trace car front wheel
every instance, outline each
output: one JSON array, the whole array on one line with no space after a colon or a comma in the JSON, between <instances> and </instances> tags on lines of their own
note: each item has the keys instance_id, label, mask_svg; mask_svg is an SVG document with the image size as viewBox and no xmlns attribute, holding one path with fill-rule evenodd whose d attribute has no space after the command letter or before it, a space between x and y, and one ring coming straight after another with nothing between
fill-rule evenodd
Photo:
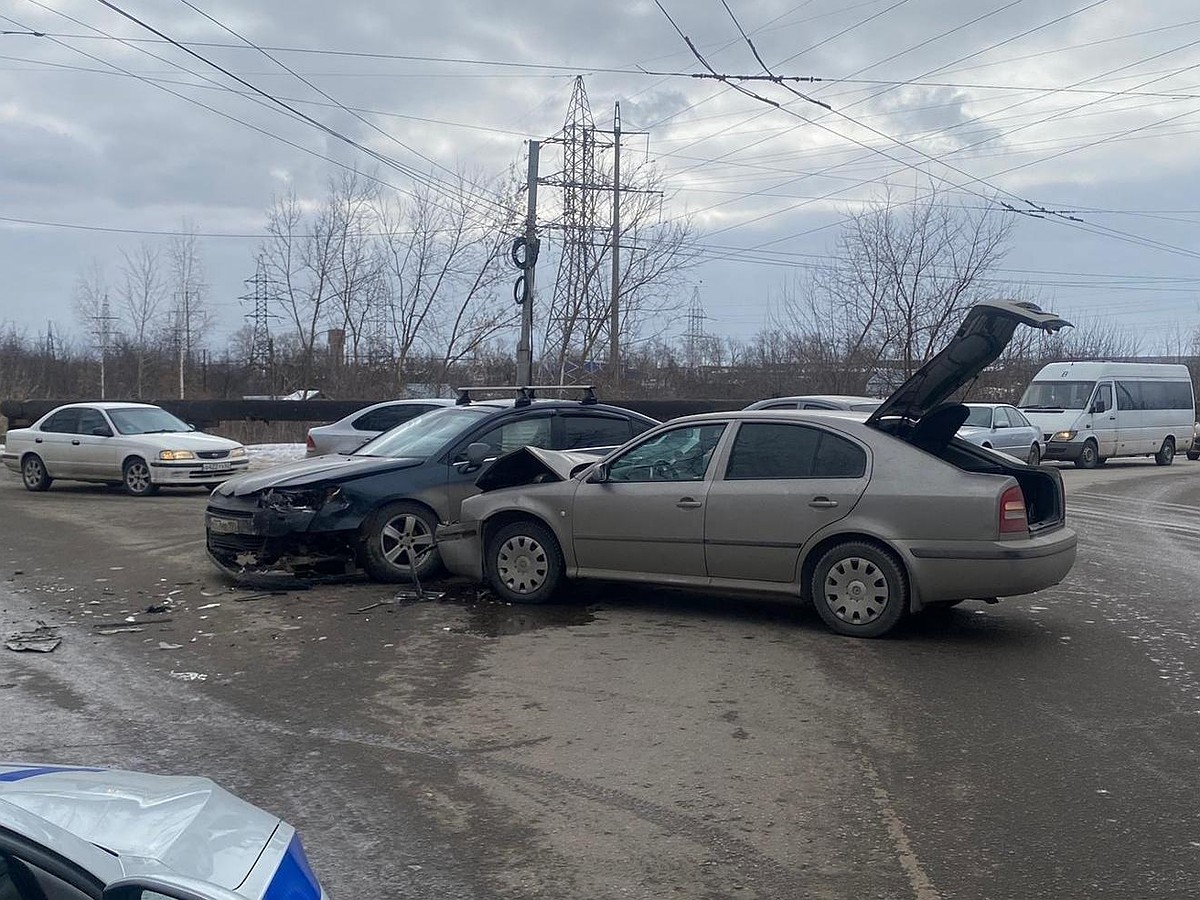
<instances>
[{"instance_id":1,"label":"car front wheel","mask_svg":"<svg viewBox=\"0 0 1200 900\"><path fill-rule=\"evenodd\" d=\"M126 492L133 496L147 496L153 494L158 490L158 486L153 483L150 469L147 463L140 458L135 457L127 461L123 467L123 485Z\"/></svg>"},{"instance_id":2,"label":"car front wheel","mask_svg":"<svg viewBox=\"0 0 1200 900\"><path fill-rule=\"evenodd\" d=\"M382 582L399 583L427 578L435 572L439 564L434 538L437 522L433 514L420 505L408 502L396 502L378 509L366 522L360 541L360 550L363 566L372 579Z\"/></svg>"},{"instance_id":3,"label":"car front wheel","mask_svg":"<svg viewBox=\"0 0 1200 900\"><path fill-rule=\"evenodd\" d=\"M1034 443L1031 447L1027 459L1027 464L1031 466L1036 466L1040 465L1041 459L1041 452L1038 444Z\"/></svg>"},{"instance_id":4,"label":"car front wheel","mask_svg":"<svg viewBox=\"0 0 1200 900\"><path fill-rule=\"evenodd\" d=\"M53 480L49 475L41 458L35 454L28 454L22 462L22 480L27 490L36 492L40 492L48 490Z\"/></svg>"},{"instance_id":5,"label":"car front wheel","mask_svg":"<svg viewBox=\"0 0 1200 900\"><path fill-rule=\"evenodd\" d=\"M820 558L814 570L810 587L812 600L820 616L831 629L840 634L858 637L878 637L888 632L900 621L908 605L908 587L900 566L890 554L871 544L849 541L832 547Z\"/></svg>"},{"instance_id":6,"label":"car front wheel","mask_svg":"<svg viewBox=\"0 0 1200 900\"><path fill-rule=\"evenodd\" d=\"M550 600L561 582L564 565L561 550L553 533L541 523L529 519L503 526L488 541L485 561L487 578L493 590L505 601L532 604L546 603Z\"/></svg>"}]
</instances>

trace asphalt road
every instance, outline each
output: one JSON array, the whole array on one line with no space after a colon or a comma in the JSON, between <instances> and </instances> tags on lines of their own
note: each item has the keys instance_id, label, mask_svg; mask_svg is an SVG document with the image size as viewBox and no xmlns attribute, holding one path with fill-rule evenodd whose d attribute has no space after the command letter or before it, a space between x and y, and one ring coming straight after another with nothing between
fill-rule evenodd
<instances>
[{"instance_id":1,"label":"asphalt road","mask_svg":"<svg viewBox=\"0 0 1200 900\"><path fill-rule=\"evenodd\" d=\"M610 586L575 590L569 604L543 609L504 606L453 584L442 601L391 601L392 589L362 582L280 594L233 590L203 560L202 494L168 494L137 500L99 488L56 484L49 494L29 495L14 478L0 478L0 634L46 622L62 626L63 644L52 654L0 652L0 758L206 774L299 827L323 882L333 897L490 898L1057 898L1174 898L1200 895L1200 520L1200 465L1180 460L1171 469L1120 461L1093 472L1065 471L1070 516L1082 539L1078 566L1060 588L995 606L973 604L910 622L891 640L857 641L829 635L811 610L792 604Z\"/></svg>"}]
</instances>

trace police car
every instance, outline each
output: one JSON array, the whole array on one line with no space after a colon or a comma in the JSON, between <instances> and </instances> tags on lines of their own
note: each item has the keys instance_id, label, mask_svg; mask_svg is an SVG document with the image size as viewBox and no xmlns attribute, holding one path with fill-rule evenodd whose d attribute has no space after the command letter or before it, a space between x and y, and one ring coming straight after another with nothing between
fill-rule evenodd
<instances>
[{"instance_id":1,"label":"police car","mask_svg":"<svg viewBox=\"0 0 1200 900\"><path fill-rule=\"evenodd\" d=\"M0 898L19 900L322 900L325 896L308 863L296 831L290 825L234 796L205 778L161 776L85 767L0 764Z\"/></svg>"}]
</instances>

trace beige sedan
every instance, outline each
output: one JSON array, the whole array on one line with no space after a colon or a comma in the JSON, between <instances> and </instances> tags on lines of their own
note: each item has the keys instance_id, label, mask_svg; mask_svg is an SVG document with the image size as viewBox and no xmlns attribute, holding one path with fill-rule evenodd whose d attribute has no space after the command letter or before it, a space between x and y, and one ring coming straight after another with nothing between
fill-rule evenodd
<instances>
[{"instance_id":1,"label":"beige sedan","mask_svg":"<svg viewBox=\"0 0 1200 900\"><path fill-rule=\"evenodd\" d=\"M959 602L1031 593L1060 582L1074 565L1077 535L1065 524L1065 498L1060 474L1053 468L1033 467L955 436L968 410L944 399L999 356L1019 323L1053 330L1066 322L1018 303L990 303L973 308L951 344L872 414L752 410L687 417L652 429L598 463L567 454L527 449L499 460L477 483L484 493L463 503L461 522L438 530L438 546L447 569L485 581L506 601L544 602L569 578L594 578L712 589L790 594L810 598L833 631L867 638L887 633L907 612Z\"/></svg>"}]
</instances>

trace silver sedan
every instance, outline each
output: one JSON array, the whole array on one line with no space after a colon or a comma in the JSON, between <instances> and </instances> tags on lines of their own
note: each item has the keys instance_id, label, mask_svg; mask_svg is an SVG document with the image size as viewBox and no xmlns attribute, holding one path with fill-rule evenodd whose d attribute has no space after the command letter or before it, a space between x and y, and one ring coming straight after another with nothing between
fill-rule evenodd
<instances>
[{"instance_id":1,"label":"silver sedan","mask_svg":"<svg viewBox=\"0 0 1200 900\"><path fill-rule=\"evenodd\" d=\"M636 438L598 463L553 451L526 449L501 459L476 483L485 492L463 503L461 522L437 530L442 560L451 572L487 581L502 599L544 603L566 578L595 578L711 589L775 593L810 598L831 630L869 638L887 633L909 611L1034 592L1060 582L1075 563L1076 535L1066 524L1063 482L1055 469L1034 467L955 437L969 410L943 401L999 357L1019 323L1052 331L1068 323L1031 305L996 301L973 307L952 342L868 417L860 413L748 410L689 417L664 424Z\"/></svg>"},{"instance_id":2,"label":"silver sedan","mask_svg":"<svg viewBox=\"0 0 1200 900\"><path fill-rule=\"evenodd\" d=\"M1031 465L1038 465L1041 460L1042 434L1040 429L1029 422L1017 408L1007 404L973 403L966 405L969 411L968 418L957 434L964 439L980 446L999 450L1026 461Z\"/></svg>"},{"instance_id":3,"label":"silver sedan","mask_svg":"<svg viewBox=\"0 0 1200 900\"><path fill-rule=\"evenodd\" d=\"M427 412L440 408L454 405L454 401L446 399L407 399L386 401L365 407L333 423L311 428L306 435L306 455L310 457L336 453L350 454L376 436Z\"/></svg>"}]
</instances>

